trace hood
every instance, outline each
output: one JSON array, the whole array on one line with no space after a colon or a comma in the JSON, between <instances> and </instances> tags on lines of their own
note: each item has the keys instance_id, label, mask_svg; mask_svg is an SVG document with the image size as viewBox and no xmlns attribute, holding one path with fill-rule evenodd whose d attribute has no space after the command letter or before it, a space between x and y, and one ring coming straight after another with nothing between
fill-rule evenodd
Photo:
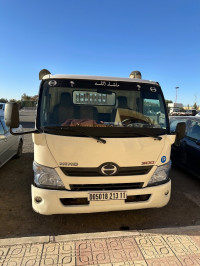
<instances>
[{"instance_id":1,"label":"hood","mask_svg":"<svg viewBox=\"0 0 200 266\"><path fill-rule=\"evenodd\" d=\"M63 167L97 167L106 162L112 162L122 167L149 165L158 165L163 163L162 157L165 157L165 162L170 160L171 145L174 141L175 136L162 135L162 140L156 140L150 137L124 138L104 138L107 144L99 143L94 138L84 137L58 136L47 134L45 134L46 144L57 165ZM44 165L48 165L47 161Z\"/></svg>"}]
</instances>

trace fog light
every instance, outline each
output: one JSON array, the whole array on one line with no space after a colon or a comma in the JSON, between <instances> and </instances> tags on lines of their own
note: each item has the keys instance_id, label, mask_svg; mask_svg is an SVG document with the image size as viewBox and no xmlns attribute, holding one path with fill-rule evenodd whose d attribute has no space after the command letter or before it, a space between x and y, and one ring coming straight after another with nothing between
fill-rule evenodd
<instances>
[{"instance_id":1,"label":"fog light","mask_svg":"<svg viewBox=\"0 0 200 266\"><path fill-rule=\"evenodd\" d=\"M165 192L164 195L167 196L169 194L169 190Z\"/></svg>"},{"instance_id":2,"label":"fog light","mask_svg":"<svg viewBox=\"0 0 200 266\"><path fill-rule=\"evenodd\" d=\"M39 204L40 203L42 202L42 198L38 196L36 197L35 198L35 202Z\"/></svg>"}]
</instances>

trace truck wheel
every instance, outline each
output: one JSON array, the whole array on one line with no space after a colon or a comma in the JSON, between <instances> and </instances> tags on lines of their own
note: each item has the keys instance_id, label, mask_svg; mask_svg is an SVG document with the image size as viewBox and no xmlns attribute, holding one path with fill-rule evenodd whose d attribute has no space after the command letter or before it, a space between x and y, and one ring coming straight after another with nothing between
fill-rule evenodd
<instances>
[{"instance_id":1,"label":"truck wheel","mask_svg":"<svg viewBox=\"0 0 200 266\"><path fill-rule=\"evenodd\" d=\"M16 158L20 158L22 154L23 146L23 142L21 139L18 146L17 154L13 157Z\"/></svg>"}]
</instances>

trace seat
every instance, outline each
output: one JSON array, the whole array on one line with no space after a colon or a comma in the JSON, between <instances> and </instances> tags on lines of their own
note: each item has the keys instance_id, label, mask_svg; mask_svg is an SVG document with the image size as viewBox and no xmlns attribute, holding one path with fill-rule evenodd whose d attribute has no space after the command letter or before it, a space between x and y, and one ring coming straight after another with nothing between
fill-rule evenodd
<instances>
[{"instance_id":1,"label":"seat","mask_svg":"<svg viewBox=\"0 0 200 266\"><path fill-rule=\"evenodd\" d=\"M70 93L65 92L61 94L60 99L60 104L58 104L54 107L53 114L53 118L54 122L60 124L67 120L68 119L73 119L74 117L74 110L73 105L71 100L71 96Z\"/></svg>"},{"instance_id":2,"label":"seat","mask_svg":"<svg viewBox=\"0 0 200 266\"><path fill-rule=\"evenodd\" d=\"M98 112L96 108L92 106L80 106L79 113L80 120L81 119L88 119L97 121L98 119Z\"/></svg>"},{"instance_id":3,"label":"seat","mask_svg":"<svg viewBox=\"0 0 200 266\"><path fill-rule=\"evenodd\" d=\"M129 109L128 105L127 104L127 98L124 96L120 96L116 99L118 100L118 104L117 108Z\"/></svg>"},{"instance_id":4,"label":"seat","mask_svg":"<svg viewBox=\"0 0 200 266\"><path fill-rule=\"evenodd\" d=\"M127 104L127 98L124 96L118 96L117 101L116 108L112 110L111 115L111 121L115 121L116 114L117 110L117 108L128 109L130 109Z\"/></svg>"}]
</instances>

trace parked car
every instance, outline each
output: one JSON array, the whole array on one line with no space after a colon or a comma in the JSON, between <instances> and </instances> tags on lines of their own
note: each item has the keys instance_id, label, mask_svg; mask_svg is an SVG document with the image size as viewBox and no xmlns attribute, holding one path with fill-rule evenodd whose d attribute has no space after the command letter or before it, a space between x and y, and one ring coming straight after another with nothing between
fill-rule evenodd
<instances>
[{"instance_id":1,"label":"parked car","mask_svg":"<svg viewBox=\"0 0 200 266\"><path fill-rule=\"evenodd\" d=\"M4 116L5 104L6 103L0 103L0 116Z\"/></svg>"},{"instance_id":2,"label":"parked car","mask_svg":"<svg viewBox=\"0 0 200 266\"><path fill-rule=\"evenodd\" d=\"M4 117L2 116L0 116L0 167L6 163L7 161L13 157L19 158L22 154L23 142L23 136L21 135L12 135L9 130L4 121ZM17 133L23 132L23 129L21 125L20 124L19 128L14 129L13 131Z\"/></svg>"},{"instance_id":3,"label":"parked car","mask_svg":"<svg viewBox=\"0 0 200 266\"><path fill-rule=\"evenodd\" d=\"M190 109L192 110L183 110L172 112L168 115L172 116L195 116L197 112L195 109Z\"/></svg>"},{"instance_id":4,"label":"parked car","mask_svg":"<svg viewBox=\"0 0 200 266\"><path fill-rule=\"evenodd\" d=\"M196 116L200 116L200 112L199 111L196 115Z\"/></svg>"},{"instance_id":5,"label":"parked car","mask_svg":"<svg viewBox=\"0 0 200 266\"><path fill-rule=\"evenodd\" d=\"M186 110L184 115L191 116L195 116L197 113L196 109L192 109L190 110Z\"/></svg>"},{"instance_id":6,"label":"parked car","mask_svg":"<svg viewBox=\"0 0 200 266\"><path fill-rule=\"evenodd\" d=\"M200 168L199 164L200 152L200 116L188 117L178 116L180 117L170 117L170 129L173 134L175 131L176 125L180 122L185 122L186 124L186 130L185 137L180 141L180 145L173 145L172 147L171 156L172 162L178 165L192 174L200 178Z\"/></svg>"}]
</instances>

